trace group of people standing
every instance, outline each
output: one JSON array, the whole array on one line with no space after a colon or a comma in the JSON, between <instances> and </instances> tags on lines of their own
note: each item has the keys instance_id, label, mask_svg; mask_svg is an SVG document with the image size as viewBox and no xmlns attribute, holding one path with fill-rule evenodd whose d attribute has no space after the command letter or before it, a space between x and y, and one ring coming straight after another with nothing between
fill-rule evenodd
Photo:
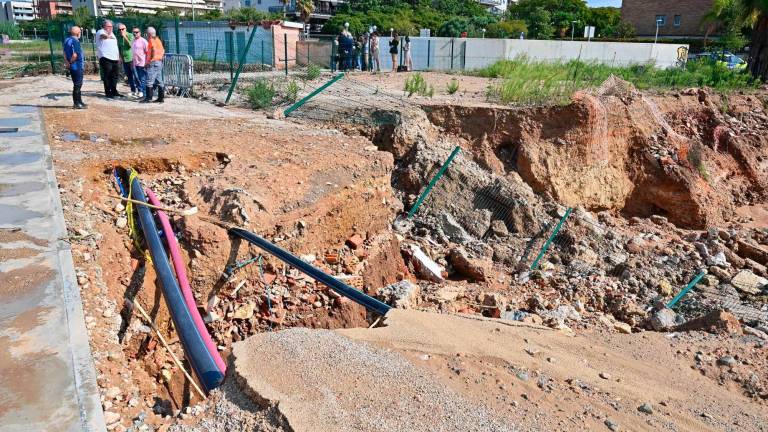
<instances>
[{"instance_id":1,"label":"group of people standing","mask_svg":"<svg viewBox=\"0 0 768 432\"><path fill-rule=\"evenodd\" d=\"M355 39L349 31L349 24L345 23L344 28L336 39L338 65L338 69L343 71L354 70L377 72L381 72L380 53L380 37L375 25L366 32ZM406 35L402 41L398 34L393 32L392 38L389 42L389 50L392 60L392 72L403 70L412 70L413 66L411 54L411 44L410 37ZM398 57L401 51L403 59L402 65Z\"/></svg>"},{"instance_id":2,"label":"group of people standing","mask_svg":"<svg viewBox=\"0 0 768 432\"><path fill-rule=\"evenodd\" d=\"M130 88L132 97L141 98L140 103L156 102L164 103L163 59L165 52L162 42L153 27L147 27L146 32L147 38L142 37L141 30L136 26L128 33L128 26L118 23L118 36L113 33L114 22L106 19L95 37L96 54L104 87L104 92L107 100L126 97L117 91L117 85L120 78L120 65ZM88 106L83 102L81 91L85 65L83 51L80 43L81 31L80 27L74 25L70 30L70 36L64 41L64 50L65 64L69 71L73 84L73 95L74 108L83 109ZM157 89L157 99L153 100L155 88Z\"/></svg>"}]
</instances>

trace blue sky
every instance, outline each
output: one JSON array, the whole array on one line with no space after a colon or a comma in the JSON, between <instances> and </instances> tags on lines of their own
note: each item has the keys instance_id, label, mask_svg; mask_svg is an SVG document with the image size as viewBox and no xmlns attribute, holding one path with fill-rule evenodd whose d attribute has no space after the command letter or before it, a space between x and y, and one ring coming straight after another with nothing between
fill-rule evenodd
<instances>
[{"instance_id":1,"label":"blue sky","mask_svg":"<svg viewBox=\"0 0 768 432\"><path fill-rule=\"evenodd\" d=\"M620 7L621 5L621 0L587 0L588 5L591 7L600 7L605 6Z\"/></svg>"}]
</instances>

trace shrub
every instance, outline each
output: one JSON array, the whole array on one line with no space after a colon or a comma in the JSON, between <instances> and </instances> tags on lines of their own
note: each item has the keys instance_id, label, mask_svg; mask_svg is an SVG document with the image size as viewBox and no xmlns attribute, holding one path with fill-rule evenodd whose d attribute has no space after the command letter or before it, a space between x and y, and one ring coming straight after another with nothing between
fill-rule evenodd
<instances>
[{"instance_id":1,"label":"shrub","mask_svg":"<svg viewBox=\"0 0 768 432\"><path fill-rule=\"evenodd\" d=\"M455 94L459 89L459 82L455 79L451 79L451 81L447 84L447 88L446 89L448 94L451 95Z\"/></svg>"},{"instance_id":2,"label":"shrub","mask_svg":"<svg viewBox=\"0 0 768 432\"><path fill-rule=\"evenodd\" d=\"M319 66L312 63L310 63L307 68L307 70L305 76L306 80L312 80L316 79L320 76L321 72L321 70Z\"/></svg>"},{"instance_id":3,"label":"shrub","mask_svg":"<svg viewBox=\"0 0 768 432\"><path fill-rule=\"evenodd\" d=\"M414 94L421 96L427 96L432 97L434 94L434 87L427 84L425 78L418 72L413 74L406 79L405 86L405 91L410 98Z\"/></svg>"},{"instance_id":4,"label":"shrub","mask_svg":"<svg viewBox=\"0 0 768 432\"><path fill-rule=\"evenodd\" d=\"M298 94L299 88L298 84L295 80L291 80L288 84L286 88L286 93L285 98L286 102L291 103L295 103L298 98Z\"/></svg>"},{"instance_id":5,"label":"shrub","mask_svg":"<svg viewBox=\"0 0 768 432\"><path fill-rule=\"evenodd\" d=\"M5 21L6 22L0 22L0 35L4 34L8 35L10 39L15 40L21 39L21 34L18 26L14 23Z\"/></svg>"},{"instance_id":6,"label":"shrub","mask_svg":"<svg viewBox=\"0 0 768 432\"><path fill-rule=\"evenodd\" d=\"M272 101L276 93L274 86L271 82L265 79L259 79L253 84L254 85L246 90L246 95L250 105L253 109L261 109L266 108L272 105Z\"/></svg>"}]
</instances>

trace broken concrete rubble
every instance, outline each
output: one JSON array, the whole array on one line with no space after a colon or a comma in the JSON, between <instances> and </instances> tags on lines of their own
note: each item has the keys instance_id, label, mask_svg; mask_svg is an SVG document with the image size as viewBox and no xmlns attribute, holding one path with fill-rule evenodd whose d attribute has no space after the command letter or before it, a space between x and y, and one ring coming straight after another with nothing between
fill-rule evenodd
<instances>
[{"instance_id":1,"label":"broken concrete rubble","mask_svg":"<svg viewBox=\"0 0 768 432\"><path fill-rule=\"evenodd\" d=\"M738 335L743 334L742 327L738 320L733 314L723 311L714 311L703 316L686 322L676 327L675 331L688 331L695 330L706 331L712 333L717 333L734 334Z\"/></svg>"},{"instance_id":2,"label":"broken concrete rubble","mask_svg":"<svg viewBox=\"0 0 768 432\"><path fill-rule=\"evenodd\" d=\"M731 284L739 291L749 294L756 295L762 292L768 285L768 279L756 275L748 270L742 270L735 275L731 280Z\"/></svg>"},{"instance_id":3,"label":"broken concrete rubble","mask_svg":"<svg viewBox=\"0 0 768 432\"><path fill-rule=\"evenodd\" d=\"M397 308L408 309L416 307L420 293L420 287L407 280L404 280L379 289L377 296L383 300L386 303Z\"/></svg>"},{"instance_id":4,"label":"broken concrete rubble","mask_svg":"<svg viewBox=\"0 0 768 432\"><path fill-rule=\"evenodd\" d=\"M408 245L404 245L403 250L404 254L408 255L410 259L410 263L413 267L416 275L423 279L435 282L442 282L444 279L443 273L444 269L438 264L426 255L418 245L412 244Z\"/></svg>"}]
</instances>

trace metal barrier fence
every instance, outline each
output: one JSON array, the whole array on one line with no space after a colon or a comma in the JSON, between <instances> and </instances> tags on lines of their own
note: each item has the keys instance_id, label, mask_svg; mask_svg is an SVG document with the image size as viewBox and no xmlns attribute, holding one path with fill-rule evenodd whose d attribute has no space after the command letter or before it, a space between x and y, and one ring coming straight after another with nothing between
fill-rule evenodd
<instances>
[{"instance_id":1,"label":"metal barrier fence","mask_svg":"<svg viewBox=\"0 0 768 432\"><path fill-rule=\"evenodd\" d=\"M194 64L191 56L183 54L165 54L163 62L163 72L164 84L169 91L174 92L180 96L189 96L194 83Z\"/></svg>"}]
</instances>

